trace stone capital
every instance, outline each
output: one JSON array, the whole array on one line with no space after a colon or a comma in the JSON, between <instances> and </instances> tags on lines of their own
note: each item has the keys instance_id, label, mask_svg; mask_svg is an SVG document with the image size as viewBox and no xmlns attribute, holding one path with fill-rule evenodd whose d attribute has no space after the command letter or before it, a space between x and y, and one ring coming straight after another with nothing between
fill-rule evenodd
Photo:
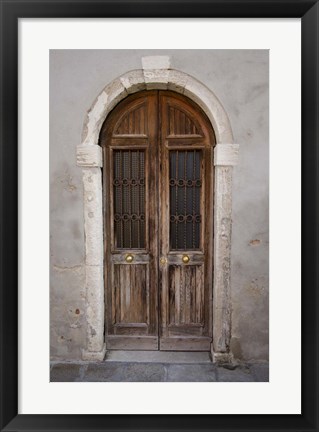
<instances>
[{"instance_id":1,"label":"stone capital","mask_svg":"<svg viewBox=\"0 0 319 432\"><path fill-rule=\"evenodd\" d=\"M234 166L238 164L239 150L239 144L218 144L215 146L214 153L214 165L229 166Z\"/></svg>"},{"instance_id":2,"label":"stone capital","mask_svg":"<svg viewBox=\"0 0 319 432\"><path fill-rule=\"evenodd\" d=\"M77 146L77 165L83 167L101 167L103 166L102 157L102 150L100 146L98 145L81 145Z\"/></svg>"}]
</instances>

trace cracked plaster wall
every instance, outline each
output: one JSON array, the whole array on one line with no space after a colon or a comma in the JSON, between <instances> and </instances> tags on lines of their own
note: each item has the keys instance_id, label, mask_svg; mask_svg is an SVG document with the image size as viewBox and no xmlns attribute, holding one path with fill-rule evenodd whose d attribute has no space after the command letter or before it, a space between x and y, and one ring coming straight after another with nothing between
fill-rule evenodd
<instances>
[{"instance_id":1,"label":"cracked plaster wall","mask_svg":"<svg viewBox=\"0 0 319 432\"><path fill-rule=\"evenodd\" d=\"M51 267L50 288L51 355L53 359L81 359L81 348L86 348L84 246L82 169L76 166L76 146L80 144L83 122L86 112L103 87L117 77L130 70L141 68L141 57L151 55L170 55L171 67L192 75L212 90L221 101L230 119L234 136L234 142L240 144L240 160L233 172L233 207L231 292L232 314L232 330L231 349L235 357L244 360L268 360L268 160L269 155L268 134L268 51L264 50L74 50L51 50L50 55L50 240Z\"/></svg>"}]
</instances>

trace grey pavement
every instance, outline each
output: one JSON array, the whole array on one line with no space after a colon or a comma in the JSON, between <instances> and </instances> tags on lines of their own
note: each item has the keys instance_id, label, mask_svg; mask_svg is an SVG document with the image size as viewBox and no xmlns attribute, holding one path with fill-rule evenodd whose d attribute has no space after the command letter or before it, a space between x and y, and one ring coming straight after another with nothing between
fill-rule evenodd
<instances>
[{"instance_id":1,"label":"grey pavement","mask_svg":"<svg viewBox=\"0 0 319 432\"><path fill-rule=\"evenodd\" d=\"M51 362L50 382L269 382L269 371L268 364L264 363L246 363L218 366L210 362L204 361L198 363L192 362L159 362L155 361L151 362L135 361L114 361L110 360L102 362L78 362L74 363L68 362Z\"/></svg>"}]
</instances>

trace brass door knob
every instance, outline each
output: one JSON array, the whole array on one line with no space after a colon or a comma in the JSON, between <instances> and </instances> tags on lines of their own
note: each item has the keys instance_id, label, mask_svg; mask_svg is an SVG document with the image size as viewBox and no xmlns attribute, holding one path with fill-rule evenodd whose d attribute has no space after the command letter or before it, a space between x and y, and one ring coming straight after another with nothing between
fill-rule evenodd
<instances>
[{"instance_id":1,"label":"brass door knob","mask_svg":"<svg viewBox=\"0 0 319 432\"><path fill-rule=\"evenodd\" d=\"M160 263L163 265L166 264L167 261L166 257L161 257L160 259Z\"/></svg>"},{"instance_id":2,"label":"brass door knob","mask_svg":"<svg viewBox=\"0 0 319 432\"><path fill-rule=\"evenodd\" d=\"M125 259L127 263L131 263L132 262L134 258L132 254L127 254Z\"/></svg>"},{"instance_id":3,"label":"brass door knob","mask_svg":"<svg viewBox=\"0 0 319 432\"><path fill-rule=\"evenodd\" d=\"M188 255L183 255L182 258L183 263L186 264L190 261L190 259Z\"/></svg>"}]
</instances>

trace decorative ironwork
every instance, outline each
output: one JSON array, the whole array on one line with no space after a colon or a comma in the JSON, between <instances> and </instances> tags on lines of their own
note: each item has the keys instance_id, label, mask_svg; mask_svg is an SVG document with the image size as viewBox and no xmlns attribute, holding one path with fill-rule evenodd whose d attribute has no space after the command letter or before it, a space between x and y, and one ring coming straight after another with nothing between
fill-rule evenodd
<instances>
[{"instance_id":1,"label":"decorative ironwork","mask_svg":"<svg viewBox=\"0 0 319 432\"><path fill-rule=\"evenodd\" d=\"M113 185L116 186L123 186L121 185L128 186L132 186L143 185L145 184L145 180L143 179L138 179L132 178L134 179L124 179L122 180L118 179L114 179L113 181Z\"/></svg>"},{"instance_id":2,"label":"decorative ironwork","mask_svg":"<svg viewBox=\"0 0 319 432\"><path fill-rule=\"evenodd\" d=\"M145 154L143 150L114 150L114 174L113 178L114 198L114 231L116 247L120 249L140 249L145 247L145 159Z\"/></svg>"},{"instance_id":3,"label":"decorative ironwork","mask_svg":"<svg viewBox=\"0 0 319 432\"><path fill-rule=\"evenodd\" d=\"M175 150L170 152L169 170L170 202L170 250L186 250L199 249L200 245L200 234L201 218L200 199L202 182L201 179L201 151L197 150L185 151Z\"/></svg>"},{"instance_id":4,"label":"decorative ironwork","mask_svg":"<svg viewBox=\"0 0 319 432\"><path fill-rule=\"evenodd\" d=\"M128 213L122 214L117 213L114 215L114 219L116 222L124 220L124 221L128 221L130 220L134 221L138 220L143 221L145 220L145 215L143 214L140 215L136 214L126 214Z\"/></svg>"}]
</instances>

